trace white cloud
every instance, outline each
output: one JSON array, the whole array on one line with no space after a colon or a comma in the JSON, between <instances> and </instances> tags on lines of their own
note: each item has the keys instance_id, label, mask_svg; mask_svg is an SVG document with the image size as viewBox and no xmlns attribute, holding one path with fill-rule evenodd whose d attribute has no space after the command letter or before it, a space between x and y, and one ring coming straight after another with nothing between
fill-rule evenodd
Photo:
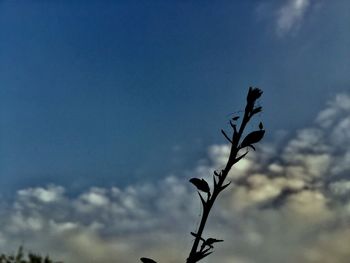
<instances>
[{"instance_id":1,"label":"white cloud","mask_svg":"<svg viewBox=\"0 0 350 263\"><path fill-rule=\"evenodd\" d=\"M311 4L311 0L287 0L285 4L278 9L277 14L276 28L277 34L281 36L299 27L307 11Z\"/></svg>"},{"instance_id":2,"label":"white cloud","mask_svg":"<svg viewBox=\"0 0 350 263\"><path fill-rule=\"evenodd\" d=\"M207 262L276 263L284 262L317 263L329 262L344 263L348 262L350 253L347 245L350 241L349 227L350 213L350 180L349 176L350 142L349 137L350 95L340 94L322 110L311 126L297 131L295 135L277 147L269 144L260 144L256 152L250 152L247 158L231 171L232 187L221 195L211 216L206 235L221 238L226 241L218 244L215 253L208 258ZM186 257L192 240L189 232L194 230L201 212L198 198L193 188L186 179L173 176L169 176L157 182L138 185L131 185L123 189L115 187L107 188L91 187L76 197L69 197L63 187L51 185L47 187L28 188L18 191L14 202L0 211L0 243L3 249L10 251L22 244L29 249L49 253L56 258L71 262L103 263L108 262L137 262L141 256L153 257L161 262L182 262ZM229 153L228 145L214 145L208 149L208 159L200 161L189 174L211 180L212 171L224 166Z\"/></svg>"},{"instance_id":3,"label":"white cloud","mask_svg":"<svg viewBox=\"0 0 350 263\"><path fill-rule=\"evenodd\" d=\"M64 188L63 187L51 185L47 189L39 187L37 188L30 188L18 191L18 196L21 198L29 199L33 198L45 203L48 203L58 201L62 196L64 192Z\"/></svg>"}]
</instances>

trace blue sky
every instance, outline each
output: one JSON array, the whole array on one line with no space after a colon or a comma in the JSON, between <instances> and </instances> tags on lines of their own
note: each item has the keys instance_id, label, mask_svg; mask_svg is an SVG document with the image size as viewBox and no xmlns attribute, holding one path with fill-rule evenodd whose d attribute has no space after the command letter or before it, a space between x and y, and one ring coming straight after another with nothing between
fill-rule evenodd
<instances>
[{"instance_id":1,"label":"blue sky","mask_svg":"<svg viewBox=\"0 0 350 263\"><path fill-rule=\"evenodd\" d=\"M345 1L336 1L331 5L317 1L305 11L305 17L295 19L291 28L282 33L277 30L275 8L282 5L277 1L221 1L214 5L209 1L87 1L6 1L1 3L0 65L1 93L1 183L7 190L47 181L72 185L76 186L124 184L135 179L150 180L189 165L200 156L208 145L224 141L218 131L226 125L230 113L242 109L243 98L248 87L252 85L261 87L266 93L263 103L265 107L264 117L270 139L278 129L292 130L307 123L331 94L345 89L349 81L349 34L346 28L349 23ZM171 149L182 149L177 153Z\"/></svg>"},{"instance_id":2,"label":"blue sky","mask_svg":"<svg viewBox=\"0 0 350 263\"><path fill-rule=\"evenodd\" d=\"M261 101L264 111L256 120L264 122L267 132L265 142L281 149L282 163L291 163L290 151L295 152L295 141L314 140L307 127L329 132L328 119L335 116L341 125L334 133L345 146L347 142L346 118L350 77L349 73L350 65L350 4L348 0L221 1L143 1L0 1L0 196L6 199L38 198L46 205L56 198L78 198L72 203L95 200L99 205L109 204L107 196L115 201L112 186L133 196L134 187L147 196L146 185L174 179L170 175L187 180L190 173L200 173L203 163L212 169L225 152L224 139L220 132L234 112L242 110L248 86L258 86L265 92ZM256 169L265 173L279 156L271 157L271 163ZM325 139L329 148L340 147L337 141ZM78 213L74 220L70 218L64 224L75 221L86 223ZM343 179L348 168L333 173ZM116 228L117 237L127 229ZM338 159L340 168L348 159ZM275 142L282 137L284 141L277 147ZM306 193L307 198L316 198L314 193ZM81 236L89 238L90 232L82 232ZM52 246L46 248L61 256ZM142 193L134 199L141 203ZM73 248L71 258L79 254ZM4 233L15 241L17 236ZM345 107L335 107L340 101ZM273 262L267 255L266 261Z\"/></svg>"}]
</instances>

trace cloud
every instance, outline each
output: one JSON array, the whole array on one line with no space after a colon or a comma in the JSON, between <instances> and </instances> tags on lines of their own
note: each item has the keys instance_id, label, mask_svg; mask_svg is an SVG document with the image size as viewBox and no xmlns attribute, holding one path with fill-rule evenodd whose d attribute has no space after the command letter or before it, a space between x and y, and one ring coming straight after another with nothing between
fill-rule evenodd
<instances>
[{"instance_id":1,"label":"cloud","mask_svg":"<svg viewBox=\"0 0 350 263\"><path fill-rule=\"evenodd\" d=\"M211 215L206 235L226 240L216 246L216 252L209 257L207 262L274 263L286 262L317 263L335 262L346 263L350 256L348 245L350 241L349 225L350 213L350 139L350 95L338 94L316 117L314 122L279 143L261 143L256 152L250 152L248 157L234 167L229 175L232 185L219 199ZM153 183L136 184L123 188L114 187L108 188L91 187L77 196L70 196L64 187L52 185L19 190L13 203L5 205L0 211L0 246L8 252L22 244L29 249L49 254L66 262L102 263L107 262L137 262L141 256L153 257L161 262L184 262L192 241L189 232L196 229L201 212L198 197L187 179L194 176L210 179L214 169L220 169L225 165L229 152L228 145L214 145L208 148L208 157L202 160L190 171L184 172L187 177L171 176Z\"/></svg>"},{"instance_id":2,"label":"cloud","mask_svg":"<svg viewBox=\"0 0 350 263\"><path fill-rule=\"evenodd\" d=\"M38 201L46 203L55 202L60 200L61 199L64 192L64 188L59 186L51 185L46 189L41 187L35 188L30 188L18 191L18 196L19 198L28 200L29 199L35 199Z\"/></svg>"},{"instance_id":3,"label":"cloud","mask_svg":"<svg viewBox=\"0 0 350 263\"><path fill-rule=\"evenodd\" d=\"M279 36L282 36L294 30L298 29L302 22L307 12L311 5L312 0L289 0L277 10L276 15L276 31Z\"/></svg>"}]
</instances>

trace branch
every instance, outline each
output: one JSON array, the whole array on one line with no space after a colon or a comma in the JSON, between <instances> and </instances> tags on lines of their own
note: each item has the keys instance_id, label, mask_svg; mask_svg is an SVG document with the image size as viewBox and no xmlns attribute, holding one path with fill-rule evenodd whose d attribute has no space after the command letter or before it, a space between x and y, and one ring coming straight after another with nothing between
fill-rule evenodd
<instances>
[{"instance_id":1,"label":"branch","mask_svg":"<svg viewBox=\"0 0 350 263\"><path fill-rule=\"evenodd\" d=\"M230 120L230 124L234 132L231 140L226 133L222 129L221 131L225 138L230 142L231 146L230 154L226 165L224 169L218 174L215 170L213 176L214 184L214 188L211 196L208 195L206 203L201 195L200 197L203 204L203 211L200 223L200 225L196 234L194 242L186 262L189 263L195 263L212 253L212 251L209 252L210 248L204 250L205 244L203 243L200 249L198 250L199 242L204 240L202 236L208 217L217 197L231 182L226 183L225 181L228 174L233 165L239 161L247 155L248 151L244 154L238 157L237 156L240 149L239 143L240 143L242 136L247 124L250 120L252 116L261 111L262 107L254 108L256 100L261 96L262 92L259 88L249 88L247 99L247 103L245 109L244 116L238 131L235 124L233 124ZM219 177L217 182L215 176Z\"/></svg>"}]
</instances>

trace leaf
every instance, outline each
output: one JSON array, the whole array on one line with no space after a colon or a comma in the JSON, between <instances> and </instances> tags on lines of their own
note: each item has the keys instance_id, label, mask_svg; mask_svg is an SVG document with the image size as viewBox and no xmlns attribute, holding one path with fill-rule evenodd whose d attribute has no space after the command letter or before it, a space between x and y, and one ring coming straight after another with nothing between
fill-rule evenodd
<instances>
[{"instance_id":1,"label":"leaf","mask_svg":"<svg viewBox=\"0 0 350 263\"><path fill-rule=\"evenodd\" d=\"M210 246L211 245L214 243L221 242L225 241L224 240L220 240L213 238L208 238L205 243Z\"/></svg>"},{"instance_id":2,"label":"leaf","mask_svg":"<svg viewBox=\"0 0 350 263\"><path fill-rule=\"evenodd\" d=\"M262 107L258 107L253 109L251 114L253 115L262 111Z\"/></svg>"},{"instance_id":3,"label":"leaf","mask_svg":"<svg viewBox=\"0 0 350 263\"><path fill-rule=\"evenodd\" d=\"M225 132L224 130L221 130L222 133L227 140L232 144L233 142L232 141Z\"/></svg>"},{"instance_id":4,"label":"leaf","mask_svg":"<svg viewBox=\"0 0 350 263\"><path fill-rule=\"evenodd\" d=\"M258 88L249 87L249 89L247 97L247 102L252 104L261 96L263 92Z\"/></svg>"},{"instance_id":5,"label":"leaf","mask_svg":"<svg viewBox=\"0 0 350 263\"><path fill-rule=\"evenodd\" d=\"M208 252L208 250L204 250L203 252L196 252L195 257L194 255L195 261L193 262L197 262L204 258L212 253L212 251Z\"/></svg>"},{"instance_id":6,"label":"leaf","mask_svg":"<svg viewBox=\"0 0 350 263\"><path fill-rule=\"evenodd\" d=\"M230 182L226 184L221 187L220 191L221 191L228 187L231 183L232 182Z\"/></svg>"},{"instance_id":7,"label":"leaf","mask_svg":"<svg viewBox=\"0 0 350 263\"><path fill-rule=\"evenodd\" d=\"M215 248L213 246L213 244L218 242L222 242L225 240L220 240L213 238L208 238L206 241L205 239L204 246L207 246L211 249Z\"/></svg>"},{"instance_id":8,"label":"leaf","mask_svg":"<svg viewBox=\"0 0 350 263\"><path fill-rule=\"evenodd\" d=\"M139 259L144 263L157 263L157 262L149 258L146 258L143 257Z\"/></svg>"},{"instance_id":9,"label":"leaf","mask_svg":"<svg viewBox=\"0 0 350 263\"><path fill-rule=\"evenodd\" d=\"M202 252L199 251L194 254L192 259L194 260L189 262L197 262L204 258L205 257L211 254L212 252L213 251L209 252L207 251L209 250L206 250Z\"/></svg>"},{"instance_id":10,"label":"leaf","mask_svg":"<svg viewBox=\"0 0 350 263\"><path fill-rule=\"evenodd\" d=\"M220 174L216 171L214 171L214 174L219 177L221 176L221 171Z\"/></svg>"},{"instance_id":11,"label":"leaf","mask_svg":"<svg viewBox=\"0 0 350 263\"><path fill-rule=\"evenodd\" d=\"M263 129L263 125L261 121L259 124L259 129L262 130Z\"/></svg>"},{"instance_id":12,"label":"leaf","mask_svg":"<svg viewBox=\"0 0 350 263\"><path fill-rule=\"evenodd\" d=\"M247 152L238 157L234 160L234 163L237 163L238 162L248 154L248 150Z\"/></svg>"},{"instance_id":13,"label":"leaf","mask_svg":"<svg viewBox=\"0 0 350 263\"><path fill-rule=\"evenodd\" d=\"M238 116L236 116L232 118L233 121L237 121L240 117Z\"/></svg>"},{"instance_id":14,"label":"leaf","mask_svg":"<svg viewBox=\"0 0 350 263\"><path fill-rule=\"evenodd\" d=\"M263 137L265 133L265 130L260 130L258 131L254 131L248 134L243 140L241 144L241 148L249 146L260 141Z\"/></svg>"},{"instance_id":15,"label":"leaf","mask_svg":"<svg viewBox=\"0 0 350 263\"><path fill-rule=\"evenodd\" d=\"M203 179L193 178L189 180L192 184L196 186L198 190L208 193L210 192L210 189L208 183Z\"/></svg>"}]
</instances>

